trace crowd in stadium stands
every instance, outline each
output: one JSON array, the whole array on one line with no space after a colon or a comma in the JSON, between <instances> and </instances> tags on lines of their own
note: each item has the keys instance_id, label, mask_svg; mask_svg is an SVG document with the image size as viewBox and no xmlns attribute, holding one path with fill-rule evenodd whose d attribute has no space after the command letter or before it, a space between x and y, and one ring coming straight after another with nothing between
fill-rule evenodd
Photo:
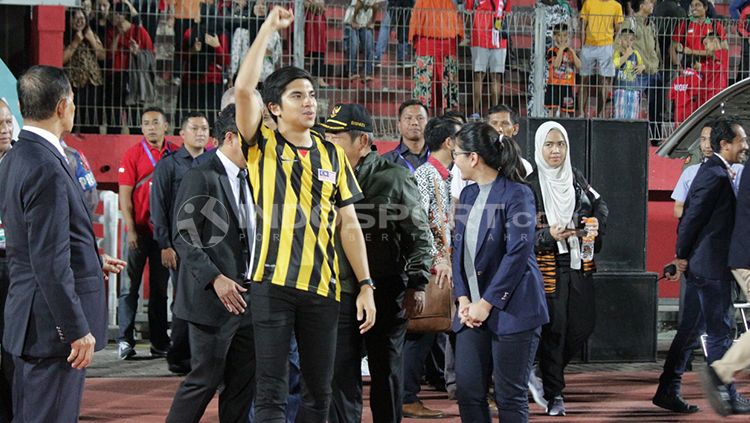
<instances>
[{"instance_id":1,"label":"crowd in stadium stands","mask_svg":"<svg viewBox=\"0 0 750 423\"><path fill-rule=\"evenodd\" d=\"M613 117L617 119L647 119L654 125L669 121L678 124L697 108L729 84L750 74L749 24L750 1L734 0L730 6L731 22L718 15L710 0L586 0L577 5L568 0L538 0L537 7L545 9L546 59L543 81L534 81L534 71L521 76L521 90L529 93L511 102L520 110L530 110L533 103L542 101L549 116L576 117ZM76 128L80 131L117 133L137 126L139 111L150 106L162 106L175 123L182 121L182 112L202 110L212 124L222 92L232 86L240 63L267 12L266 0L179 1L155 2L136 0L83 0L83 7L69 12L63 61L81 106ZM514 26L513 14L522 14L510 0L352 0L350 4L327 4L322 0L304 0L304 56L319 88L361 90L375 79L406 79L405 97L418 98L434 114L457 109L477 121L489 106L509 101L502 85L511 83L506 70L519 67L514 38L531 35L532 27ZM285 61L282 57L291 53L291 30L275 36L266 53L262 80ZM386 59L392 31L396 35L395 68L407 69L405 75L384 71L395 62ZM341 36L344 63L338 66L329 49L332 36ZM737 39L742 43L732 69L729 38ZM543 84L544 98L533 98L536 84ZM337 100L335 90L326 95L332 103ZM470 60L459 49L470 46ZM466 104L460 104L460 94L467 94ZM343 9L334 19L326 16Z\"/></svg>"}]
</instances>

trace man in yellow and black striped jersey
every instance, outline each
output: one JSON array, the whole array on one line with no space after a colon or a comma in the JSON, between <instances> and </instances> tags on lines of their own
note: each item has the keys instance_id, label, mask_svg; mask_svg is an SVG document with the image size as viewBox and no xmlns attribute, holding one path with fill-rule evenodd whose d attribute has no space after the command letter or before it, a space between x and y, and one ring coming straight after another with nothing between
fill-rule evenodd
<instances>
[{"instance_id":1,"label":"man in yellow and black striped jersey","mask_svg":"<svg viewBox=\"0 0 750 423\"><path fill-rule=\"evenodd\" d=\"M364 239L353 204L364 198L343 150L310 131L316 121L316 100L311 74L295 67L285 67L268 76L264 83L262 104L254 96L268 40L274 32L289 27L294 18L290 11L275 7L260 29L239 70L235 85L238 130L247 147L248 169L253 194L258 210L254 262L250 300L255 331L257 373L256 420L266 422L284 422L287 393L287 358L293 329L298 342L301 371L307 394L298 414L297 421L326 422L330 400L340 291L334 240L337 218L341 219L342 247L361 287L356 303L361 333L368 331L375 322L374 287L369 275ZM263 106L267 108L279 127L274 131L261 124Z\"/></svg>"}]
</instances>

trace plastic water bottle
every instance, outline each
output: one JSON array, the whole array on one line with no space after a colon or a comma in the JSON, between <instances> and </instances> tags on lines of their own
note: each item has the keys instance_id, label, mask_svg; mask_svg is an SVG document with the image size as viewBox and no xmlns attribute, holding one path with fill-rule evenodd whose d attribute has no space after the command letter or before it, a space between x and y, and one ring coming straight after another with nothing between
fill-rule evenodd
<instances>
[{"instance_id":1,"label":"plastic water bottle","mask_svg":"<svg viewBox=\"0 0 750 423\"><path fill-rule=\"evenodd\" d=\"M594 244L596 236L596 231L592 229L590 225L592 218L588 218L586 222L585 233L581 247L581 259L586 262L592 261L594 256Z\"/></svg>"}]
</instances>

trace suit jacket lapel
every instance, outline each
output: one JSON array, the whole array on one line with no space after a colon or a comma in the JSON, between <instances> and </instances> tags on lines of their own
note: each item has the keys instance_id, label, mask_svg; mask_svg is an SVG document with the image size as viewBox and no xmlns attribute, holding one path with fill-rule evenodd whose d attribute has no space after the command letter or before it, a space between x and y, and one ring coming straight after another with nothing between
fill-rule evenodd
<instances>
[{"instance_id":1,"label":"suit jacket lapel","mask_svg":"<svg viewBox=\"0 0 750 423\"><path fill-rule=\"evenodd\" d=\"M23 130L19 136L19 139L24 138L29 141L35 142L41 145L48 150L57 158L64 169L74 182L78 183L75 177L72 173L68 165L67 158L61 155L60 153L50 142L34 133L29 131Z\"/></svg>"},{"instance_id":2,"label":"suit jacket lapel","mask_svg":"<svg viewBox=\"0 0 750 423\"><path fill-rule=\"evenodd\" d=\"M482 212L479 230L477 240L478 244L476 249L477 253L477 257L479 256L483 245L490 229L490 224L494 227L500 223L496 221L496 207L504 204L504 190L506 182L500 180L498 175L498 178L493 183L490 189L490 193L485 204L485 208ZM497 202L493 201L494 198L498 198Z\"/></svg>"},{"instance_id":3,"label":"suit jacket lapel","mask_svg":"<svg viewBox=\"0 0 750 423\"><path fill-rule=\"evenodd\" d=\"M24 139L25 141L34 142L41 145L57 158L60 164L71 179L71 181L77 189L75 191L78 195L81 204L88 215L90 220L94 217L89 214L85 199L83 195L83 190L79 182L71 171L66 158L60 155L60 153L50 142L34 133L29 131L22 130L19 135L19 139ZM93 224L89 226L90 232L94 240L94 244L98 246L93 228Z\"/></svg>"}]
</instances>

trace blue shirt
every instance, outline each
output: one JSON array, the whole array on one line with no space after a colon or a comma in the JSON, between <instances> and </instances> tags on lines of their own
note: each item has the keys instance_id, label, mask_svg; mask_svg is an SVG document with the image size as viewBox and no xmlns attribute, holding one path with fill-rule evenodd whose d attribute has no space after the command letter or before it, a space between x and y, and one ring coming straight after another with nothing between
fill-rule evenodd
<instances>
[{"instance_id":1,"label":"blue shirt","mask_svg":"<svg viewBox=\"0 0 750 423\"><path fill-rule=\"evenodd\" d=\"M687 197L691 184L697 173L701 164L695 164L684 169L672 193L671 198L676 201L684 203ZM736 173L733 186L734 191L737 193L739 186L740 178L744 168L743 164L733 164L731 167Z\"/></svg>"}]
</instances>

